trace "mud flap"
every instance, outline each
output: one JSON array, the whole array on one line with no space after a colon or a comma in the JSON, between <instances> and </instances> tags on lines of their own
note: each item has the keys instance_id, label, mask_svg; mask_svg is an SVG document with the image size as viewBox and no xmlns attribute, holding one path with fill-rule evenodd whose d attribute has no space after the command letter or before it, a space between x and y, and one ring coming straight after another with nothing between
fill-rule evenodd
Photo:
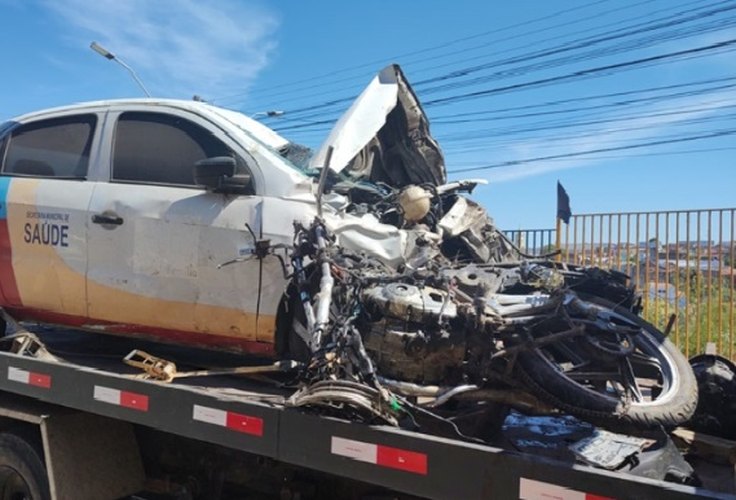
<instances>
[{"instance_id":1,"label":"mud flap","mask_svg":"<svg viewBox=\"0 0 736 500\"><path fill-rule=\"evenodd\" d=\"M46 463L52 499L98 500L119 498L141 491L144 485L145 475L136 439L131 424L95 415L82 413L67 413L44 417L41 422L41 430Z\"/></svg>"}]
</instances>

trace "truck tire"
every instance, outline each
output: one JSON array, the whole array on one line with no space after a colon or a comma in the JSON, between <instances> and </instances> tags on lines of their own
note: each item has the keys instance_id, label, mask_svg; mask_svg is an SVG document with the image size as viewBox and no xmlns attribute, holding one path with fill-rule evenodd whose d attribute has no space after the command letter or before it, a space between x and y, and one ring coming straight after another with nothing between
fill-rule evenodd
<instances>
[{"instance_id":1,"label":"truck tire","mask_svg":"<svg viewBox=\"0 0 736 500\"><path fill-rule=\"evenodd\" d=\"M19 435L13 433L5 432L0 434L0 498L4 500L50 500L50 492L47 474L42 456L37 445L33 444Z\"/></svg>"}]
</instances>

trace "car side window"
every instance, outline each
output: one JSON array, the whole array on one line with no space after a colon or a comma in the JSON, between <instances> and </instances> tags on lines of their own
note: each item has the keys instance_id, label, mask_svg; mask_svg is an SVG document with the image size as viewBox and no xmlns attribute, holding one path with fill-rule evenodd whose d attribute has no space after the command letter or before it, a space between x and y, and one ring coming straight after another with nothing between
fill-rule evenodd
<instances>
[{"instance_id":1,"label":"car side window","mask_svg":"<svg viewBox=\"0 0 736 500\"><path fill-rule=\"evenodd\" d=\"M206 129L186 119L170 114L147 112L125 112L120 115L117 123L113 153L112 176L113 181L190 186L196 186L193 173L195 163L203 159L224 156L237 157L231 149ZM241 161L237 161L241 169L245 168Z\"/></svg>"},{"instance_id":2,"label":"car side window","mask_svg":"<svg viewBox=\"0 0 736 500\"><path fill-rule=\"evenodd\" d=\"M6 175L35 177L81 179L86 177L89 164L90 151L93 139L96 122L96 115L77 115L32 122L15 128L5 140L5 152L2 159L2 174Z\"/></svg>"}]
</instances>

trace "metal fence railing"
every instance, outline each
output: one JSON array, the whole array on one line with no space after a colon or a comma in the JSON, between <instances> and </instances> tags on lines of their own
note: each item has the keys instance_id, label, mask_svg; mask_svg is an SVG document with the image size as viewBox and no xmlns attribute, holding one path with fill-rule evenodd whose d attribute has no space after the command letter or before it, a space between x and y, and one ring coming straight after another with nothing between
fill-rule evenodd
<instances>
[{"instance_id":1,"label":"metal fence railing","mask_svg":"<svg viewBox=\"0 0 736 500\"><path fill-rule=\"evenodd\" d=\"M560 237L561 259L565 262L616 269L628 274L643 293L644 317L663 330L673 313L677 316L670 337L688 356L703 352L707 343L714 343L720 355L736 360L736 241L736 208L723 209L689 210L646 212L581 214L572 216L569 223L562 226ZM505 231L506 235L529 253L541 253L556 243L556 230Z\"/></svg>"},{"instance_id":2,"label":"metal fence railing","mask_svg":"<svg viewBox=\"0 0 736 500\"><path fill-rule=\"evenodd\" d=\"M555 229L518 229L516 230L507 230L503 233L518 246L523 252L534 255L548 253L552 252L556 250L556 233Z\"/></svg>"}]
</instances>

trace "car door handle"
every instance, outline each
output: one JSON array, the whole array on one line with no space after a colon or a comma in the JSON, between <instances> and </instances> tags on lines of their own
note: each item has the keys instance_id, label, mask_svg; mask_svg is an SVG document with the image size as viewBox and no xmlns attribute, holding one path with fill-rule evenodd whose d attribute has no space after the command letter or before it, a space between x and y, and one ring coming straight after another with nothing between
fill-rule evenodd
<instances>
[{"instance_id":1,"label":"car door handle","mask_svg":"<svg viewBox=\"0 0 736 500\"><path fill-rule=\"evenodd\" d=\"M123 225L124 219L116 215L100 214L96 214L92 216L92 222L97 224L110 225Z\"/></svg>"}]
</instances>

